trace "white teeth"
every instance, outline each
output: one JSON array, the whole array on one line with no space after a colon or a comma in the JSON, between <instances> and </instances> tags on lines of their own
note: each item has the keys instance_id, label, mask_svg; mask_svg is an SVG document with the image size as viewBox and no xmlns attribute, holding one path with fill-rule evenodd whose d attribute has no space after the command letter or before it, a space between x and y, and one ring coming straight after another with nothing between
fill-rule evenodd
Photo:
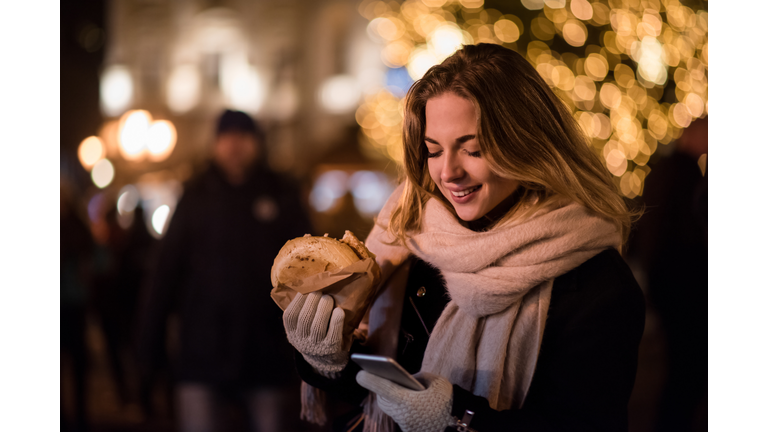
<instances>
[{"instance_id":1,"label":"white teeth","mask_svg":"<svg viewBox=\"0 0 768 432\"><path fill-rule=\"evenodd\" d=\"M479 188L479 186L478 186L456 192L451 192L454 196L458 197L462 197L467 195L473 192Z\"/></svg>"}]
</instances>

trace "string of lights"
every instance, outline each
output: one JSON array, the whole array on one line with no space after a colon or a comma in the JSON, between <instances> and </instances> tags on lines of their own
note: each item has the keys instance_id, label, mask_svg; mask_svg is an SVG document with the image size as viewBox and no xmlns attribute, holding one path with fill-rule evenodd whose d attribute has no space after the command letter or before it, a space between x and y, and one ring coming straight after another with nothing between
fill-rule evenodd
<instances>
[{"instance_id":1,"label":"string of lights","mask_svg":"<svg viewBox=\"0 0 768 432\"><path fill-rule=\"evenodd\" d=\"M382 44L381 59L393 71L406 70L411 82L421 77L431 66L439 63L465 44L492 43L504 45L523 54L568 106L588 137L595 152L601 156L624 196L633 198L642 194L644 181L650 170L647 163L660 146L676 140L693 120L707 116L708 109L708 15L705 1L690 7L673 0L521 0L510 14L485 6L484 0L407 0L403 2L364 0L359 5L359 13L369 21L368 35ZM404 90L402 85L388 85L365 100L355 113L365 145L395 161L402 159L401 131Z\"/></svg>"}]
</instances>

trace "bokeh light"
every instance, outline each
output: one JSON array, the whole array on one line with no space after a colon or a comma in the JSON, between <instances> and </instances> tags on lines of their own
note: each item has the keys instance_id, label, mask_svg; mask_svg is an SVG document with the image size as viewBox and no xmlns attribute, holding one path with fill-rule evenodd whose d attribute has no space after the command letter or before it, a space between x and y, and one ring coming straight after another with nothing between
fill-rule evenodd
<instances>
[{"instance_id":1,"label":"bokeh light","mask_svg":"<svg viewBox=\"0 0 768 432\"><path fill-rule=\"evenodd\" d=\"M463 43L489 43L502 44L523 54L570 108L597 153L614 176L622 194L630 198L641 195L649 161L659 147L672 143L694 119L705 117L708 112L708 12L680 4L680 0L604 1L580 0L520 0L525 10L518 16L491 8L481 2L453 0L406 0L401 3L394 1L363 0L358 10L369 22L369 35L381 43L383 61L391 68L405 67L411 80L420 79L429 67L439 63ZM370 151L399 162L402 157L402 99L407 89L401 85L388 87L366 97L355 113L364 146Z\"/></svg>"},{"instance_id":2,"label":"bokeh light","mask_svg":"<svg viewBox=\"0 0 768 432\"><path fill-rule=\"evenodd\" d=\"M626 171L627 167L627 159L625 154L621 148L614 148L605 153L605 157L609 171L614 175L618 177L622 175ZM606 148L610 148L607 145Z\"/></svg>"},{"instance_id":3,"label":"bokeh light","mask_svg":"<svg viewBox=\"0 0 768 432\"><path fill-rule=\"evenodd\" d=\"M319 212L326 212L333 208L341 197L347 192L347 186L348 176L346 172L338 170L330 170L320 175L315 182L309 197L310 203L315 210Z\"/></svg>"},{"instance_id":4,"label":"bokeh light","mask_svg":"<svg viewBox=\"0 0 768 432\"><path fill-rule=\"evenodd\" d=\"M171 154L175 145L177 137L176 130L173 124L167 120L157 120L152 123L148 129L146 145L149 155L150 160L157 161L163 160Z\"/></svg>"},{"instance_id":5,"label":"bokeh light","mask_svg":"<svg viewBox=\"0 0 768 432\"><path fill-rule=\"evenodd\" d=\"M521 34L520 29L516 23L511 20L507 19L501 19L494 24L494 31L496 36L503 42L510 43L514 42L518 40Z\"/></svg>"},{"instance_id":6,"label":"bokeh light","mask_svg":"<svg viewBox=\"0 0 768 432\"><path fill-rule=\"evenodd\" d=\"M592 6L589 1L585 0L572 0L570 6L572 14L578 19L584 21L590 20L593 15L593 10Z\"/></svg>"},{"instance_id":7,"label":"bokeh light","mask_svg":"<svg viewBox=\"0 0 768 432\"><path fill-rule=\"evenodd\" d=\"M356 209L363 215L371 217L377 215L394 189L388 177L383 172L362 170L356 172L349 177L348 184L348 189L351 191Z\"/></svg>"},{"instance_id":8,"label":"bokeh light","mask_svg":"<svg viewBox=\"0 0 768 432\"><path fill-rule=\"evenodd\" d=\"M101 139L95 136L90 136L81 142L78 148L78 158L84 168L89 169L95 165L98 161L106 155L106 149Z\"/></svg>"},{"instance_id":9,"label":"bokeh light","mask_svg":"<svg viewBox=\"0 0 768 432\"><path fill-rule=\"evenodd\" d=\"M167 220L170 213L170 208L167 204L163 204L156 209L153 213L151 219L151 225L155 232L159 235L163 235Z\"/></svg>"},{"instance_id":10,"label":"bokeh light","mask_svg":"<svg viewBox=\"0 0 768 432\"><path fill-rule=\"evenodd\" d=\"M249 64L245 55L240 53L232 53L234 54L224 56L221 66L221 87L228 103L232 108L248 112L252 114L257 114L263 106L266 96L266 89L261 75L256 68Z\"/></svg>"},{"instance_id":11,"label":"bokeh light","mask_svg":"<svg viewBox=\"0 0 768 432\"><path fill-rule=\"evenodd\" d=\"M459 28L456 24L447 22L438 26L430 36L428 42L428 46L431 52L432 50L439 63L459 49L465 44L473 44L472 37L465 31Z\"/></svg>"},{"instance_id":12,"label":"bokeh light","mask_svg":"<svg viewBox=\"0 0 768 432\"><path fill-rule=\"evenodd\" d=\"M201 86L202 78L199 69L193 65L181 65L174 68L168 79L166 95L168 107L174 112L179 114L184 113L192 109L198 104L201 94Z\"/></svg>"},{"instance_id":13,"label":"bokeh light","mask_svg":"<svg viewBox=\"0 0 768 432\"><path fill-rule=\"evenodd\" d=\"M523 5L523 6L530 10L539 10L543 8L544 6L544 0L520 0Z\"/></svg>"},{"instance_id":14,"label":"bokeh light","mask_svg":"<svg viewBox=\"0 0 768 432\"><path fill-rule=\"evenodd\" d=\"M560 9L565 8L566 4L566 0L545 0L544 3L548 8L553 9Z\"/></svg>"},{"instance_id":15,"label":"bokeh light","mask_svg":"<svg viewBox=\"0 0 768 432\"><path fill-rule=\"evenodd\" d=\"M661 85L665 84L667 77L667 71L664 62L662 45L654 37L645 36L640 43L637 41L633 42L631 52L632 57L638 64L638 75L651 83Z\"/></svg>"},{"instance_id":16,"label":"bokeh light","mask_svg":"<svg viewBox=\"0 0 768 432\"><path fill-rule=\"evenodd\" d=\"M91 171L91 177L94 184L99 188L104 188L108 186L113 181L115 174L114 166L112 164L108 159L101 159L94 165Z\"/></svg>"},{"instance_id":17,"label":"bokeh light","mask_svg":"<svg viewBox=\"0 0 768 432\"><path fill-rule=\"evenodd\" d=\"M577 47L583 46L585 43L588 35L588 31L585 25L578 20L573 19L566 22L563 27L563 37L568 44Z\"/></svg>"},{"instance_id":18,"label":"bokeh light","mask_svg":"<svg viewBox=\"0 0 768 432\"><path fill-rule=\"evenodd\" d=\"M595 53L589 54L584 63L584 68L587 75L592 79L596 81L601 81L605 78L609 71L609 65L606 59L602 55Z\"/></svg>"},{"instance_id":19,"label":"bokeh light","mask_svg":"<svg viewBox=\"0 0 768 432\"><path fill-rule=\"evenodd\" d=\"M459 0L459 3L464 7L468 9L474 9L481 8L484 4L484 0Z\"/></svg>"},{"instance_id":20,"label":"bokeh light","mask_svg":"<svg viewBox=\"0 0 768 432\"><path fill-rule=\"evenodd\" d=\"M407 67L408 72L413 80L420 79L426 72L429 68L439 63L437 55L431 51L423 47L414 50L408 60Z\"/></svg>"},{"instance_id":21,"label":"bokeh light","mask_svg":"<svg viewBox=\"0 0 768 432\"><path fill-rule=\"evenodd\" d=\"M164 160L171 154L176 144L177 136L175 127L169 120L157 120L153 121L150 113L144 110L134 110L126 112L121 118L118 127L118 149L123 158L129 161L138 161L147 158L151 161L156 162Z\"/></svg>"},{"instance_id":22,"label":"bokeh light","mask_svg":"<svg viewBox=\"0 0 768 432\"><path fill-rule=\"evenodd\" d=\"M328 111L332 113L345 113L354 110L357 106L361 96L361 92L355 78L349 75L337 75L328 79L321 85L319 98L322 106Z\"/></svg>"},{"instance_id":23,"label":"bokeh light","mask_svg":"<svg viewBox=\"0 0 768 432\"><path fill-rule=\"evenodd\" d=\"M161 180L159 175L150 175L146 174L140 177L134 185L139 192L140 198L139 202L145 213L143 222L152 236L159 239L165 234L164 228L167 228L167 220L172 217L178 201L183 192L183 185L177 180ZM156 212L165 205L168 210L160 210L160 214ZM164 220L159 220L165 212Z\"/></svg>"},{"instance_id":24,"label":"bokeh light","mask_svg":"<svg viewBox=\"0 0 768 432\"><path fill-rule=\"evenodd\" d=\"M101 75L100 82L100 99L102 111L108 116L118 116L130 107L133 97L134 86L131 74L127 66L117 65L106 67Z\"/></svg>"},{"instance_id":25,"label":"bokeh light","mask_svg":"<svg viewBox=\"0 0 768 432\"><path fill-rule=\"evenodd\" d=\"M130 184L125 186L119 191L117 203L116 204L118 213L121 215L127 214L133 212L136 208L141 198L138 189L134 185Z\"/></svg>"},{"instance_id":26,"label":"bokeh light","mask_svg":"<svg viewBox=\"0 0 768 432\"><path fill-rule=\"evenodd\" d=\"M140 159L145 148L148 137L150 124L152 120L151 115L146 110L133 110L124 114L120 121L118 140L121 154L127 160L136 160Z\"/></svg>"}]
</instances>

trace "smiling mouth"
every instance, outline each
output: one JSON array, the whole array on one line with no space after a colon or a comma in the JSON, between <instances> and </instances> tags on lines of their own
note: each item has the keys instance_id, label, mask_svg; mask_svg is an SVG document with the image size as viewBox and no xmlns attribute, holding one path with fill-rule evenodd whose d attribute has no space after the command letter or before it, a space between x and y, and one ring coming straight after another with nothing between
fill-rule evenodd
<instances>
[{"instance_id":1,"label":"smiling mouth","mask_svg":"<svg viewBox=\"0 0 768 432\"><path fill-rule=\"evenodd\" d=\"M454 192L455 191L451 191L451 194L455 197L463 197L468 195L474 192L480 188L482 186L475 186L463 190Z\"/></svg>"}]
</instances>

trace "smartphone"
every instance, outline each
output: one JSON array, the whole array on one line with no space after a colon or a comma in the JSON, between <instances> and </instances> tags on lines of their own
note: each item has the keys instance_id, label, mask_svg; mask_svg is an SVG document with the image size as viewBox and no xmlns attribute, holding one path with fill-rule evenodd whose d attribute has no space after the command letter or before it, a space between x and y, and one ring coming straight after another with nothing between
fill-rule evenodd
<instances>
[{"instance_id":1,"label":"smartphone","mask_svg":"<svg viewBox=\"0 0 768 432\"><path fill-rule=\"evenodd\" d=\"M353 353L350 358L361 366L365 370L370 373L390 380L409 389L418 391L425 390L425 387L392 358L383 356L362 354Z\"/></svg>"}]
</instances>

